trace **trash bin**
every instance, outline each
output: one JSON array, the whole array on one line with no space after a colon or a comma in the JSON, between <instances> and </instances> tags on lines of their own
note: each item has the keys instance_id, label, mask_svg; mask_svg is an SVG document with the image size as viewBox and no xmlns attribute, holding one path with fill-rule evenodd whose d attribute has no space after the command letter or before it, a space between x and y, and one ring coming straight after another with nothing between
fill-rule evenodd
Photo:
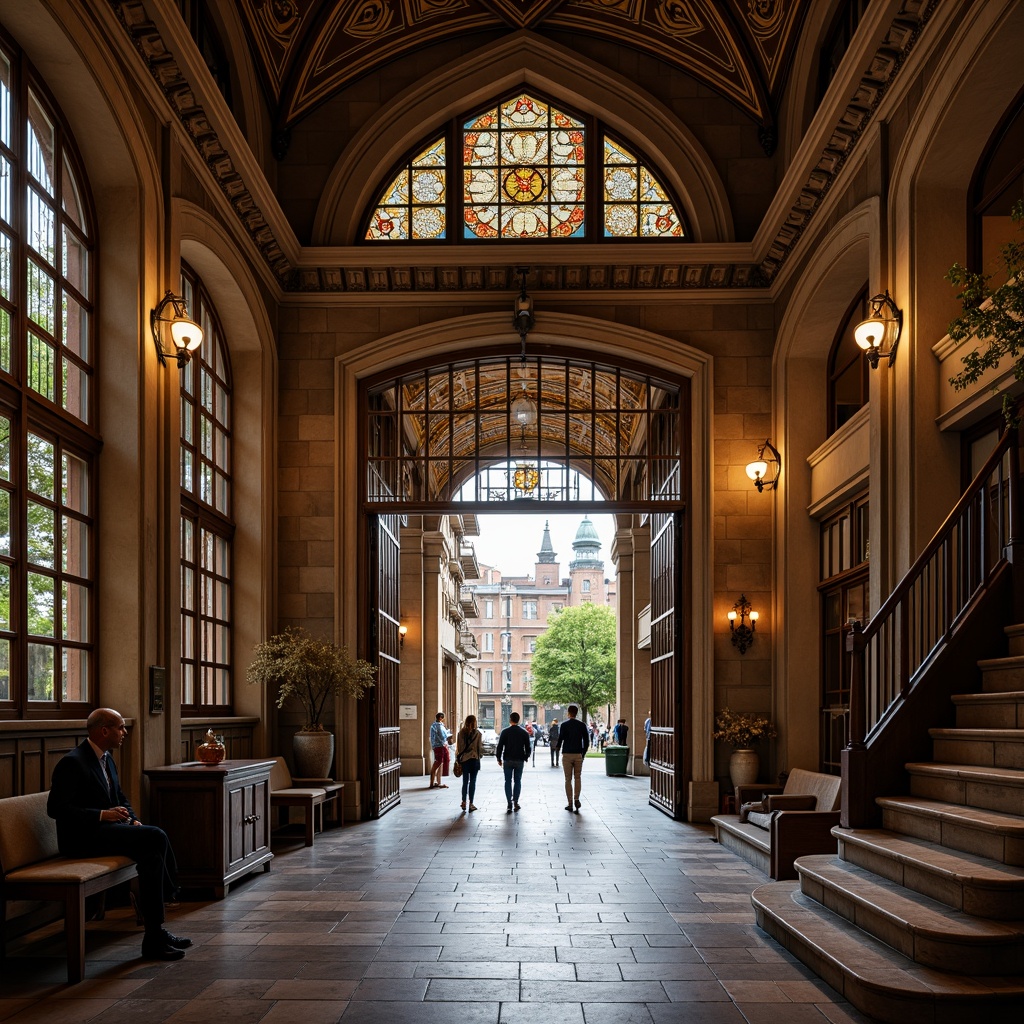
<instances>
[{"instance_id":1,"label":"trash bin","mask_svg":"<svg viewBox=\"0 0 1024 1024\"><path fill-rule=\"evenodd\" d=\"M627 771L629 752L629 746L606 744L605 749L606 774L610 776L617 775L626 775Z\"/></svg>"}]
</instances>

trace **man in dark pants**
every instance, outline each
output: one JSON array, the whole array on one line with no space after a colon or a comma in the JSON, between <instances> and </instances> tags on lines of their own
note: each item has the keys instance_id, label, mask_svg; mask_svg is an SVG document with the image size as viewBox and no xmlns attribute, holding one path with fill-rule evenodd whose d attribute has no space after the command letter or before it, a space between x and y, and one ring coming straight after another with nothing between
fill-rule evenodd
<instances>
[{"instance_id":1,"label":"man in dark pants","mask_svg":"<svg viewBox=\"0 0 1024 1024\"><path fill-rule=\"evenodd\" d=\"M126 732L123 716L113 709L101 708L93 711L87 721L88 738L62 758L54 769L47 806L48 815L56 821L59 851L66 857L88 857L102 855L126 856L136 861L139 879L140 912L144 921L143 958L155 960L181 960L192 940L175 936L163 929L164 917L165 885L172 892L175 862L166 834L159 827L142 825L121 788L117 772L109 753L122 745Z\"/></svg>"},{"instance_id":2,"label":"man in dark pants","mask_svg":"<svg viewBox=\"0 0 1024 1024\"><path fill-rule=\"evenodd\" d=\"M586 726L577 719L578 709L577 705L568 705L568 719L559 727L559 745L565 782L565 789L567 800L566 810L580 812L581 776L583 761L590 744L590 733Z\"/></svg>"},{"instance_id":3,"label":"man in dark pants","mask_svg":"<svg viewBox=\"0 0 1024 1024\"><path fill-rule=\"evenodd\" d=\"M559 753L558 746L559 730L558 719L554 719L550 725L548 735L551 760L551 766L556 768L559 764Z\"/></svg>"},{"instance_id":4,"label":"man in dark pants","mask_svg":"<svg viewBox=\"0 0 1024 1024\"><path fill-rule=\"evenodd\" d=\"M507 813L520 810L519 799L523 769L531 754L531 739L526 730L519 726L520 715L513 711L509 717L510 725L500 733L496 749L496 762L499 767L503 767L505 780L505 793L507 801Z\"/></svg>"}]
</instances>

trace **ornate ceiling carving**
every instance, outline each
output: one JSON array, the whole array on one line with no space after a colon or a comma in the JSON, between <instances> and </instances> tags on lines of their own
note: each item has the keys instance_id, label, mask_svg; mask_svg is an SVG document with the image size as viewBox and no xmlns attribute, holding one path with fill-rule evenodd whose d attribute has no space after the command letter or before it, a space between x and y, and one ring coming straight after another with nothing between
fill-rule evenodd
<instances>
[{"instance_id":1,"label":"ornate ceiling carving","mask_svg":"<svg viewBox=\"0 0 1024 1024\"><path fill-rule=\"evenodd\" d=\"M382 266L356 250L330 265L296 267L287 257L264 214L196 98L196 92L145 10L145 0L109 0L113 10L241 223L284 291L411 293L492 290L508 291L512 284L512 266L523 262L496 249L488 266L468 252L464 265L438 266L428 246L414 256L396 251L390 264ZM867 64L858 88L836 119L832 134L757 264L687 259L686 245L653 245L650 260L625 260L609 263L606 258L589 258L539 269L531 287L573 290L658 290L767 287L774 280L814 216L935 9L939 0L904 0ZM563 13L563 7L638 9L642 0L486 0L479 3L507 23ZM254 11L273 4L282 10L294 8L297 23L313 19L316 0L238 0ZM795 26L797 8L765 0L728 0L735 8L762 17L789 10ZM765 67L777 66L780 49L763 48ZM287 48L281 44L275 67L286 69ZM433 0L402 0L417 11ZM345 7L349 11L371 0L356 0ZM692 12L698 5L679 2L681 10Z\"/></svg>"},{"instance_id":2,"label":"ornate ceiling carving","mask_svg":"<svg viewBox=\"0 0 1024 1024\"><path fill-rule=\"evenodd\" d=\"M283 133L328 97L401 56L431 44L456 39L468 32L530 29L543 33L549 29L623 44L694 76L746 112L764 130L774 126L773 102L784 83L787 67L809 0L637 0L303 0L240 0L239 5L269 97L276 110L276 128Z\"/></svg>"}]
</instances>

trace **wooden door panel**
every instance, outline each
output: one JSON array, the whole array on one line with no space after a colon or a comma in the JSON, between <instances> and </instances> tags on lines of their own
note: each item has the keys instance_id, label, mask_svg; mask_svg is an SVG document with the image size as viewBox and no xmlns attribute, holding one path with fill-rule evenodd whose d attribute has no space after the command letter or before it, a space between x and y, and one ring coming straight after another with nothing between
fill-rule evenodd
<instances>
[{"instance_id":1,"label":"wooden door panel","mask_svg":"<svg viewBox=\"0 0 1024 1024\"><path fill-rule=\"evenodd\" d=\"M371 783L375 788L371 801L371 815L378 818L400 802L399 639L399 565L401 517L395 513L370 516L371 547L375 555L375 584L372 604L375 610L374 635L376 643L376 660L377 674L374 687L370 689L373 739L372 746L376 764L371 766Z\"/></svg>"}]
</instances>

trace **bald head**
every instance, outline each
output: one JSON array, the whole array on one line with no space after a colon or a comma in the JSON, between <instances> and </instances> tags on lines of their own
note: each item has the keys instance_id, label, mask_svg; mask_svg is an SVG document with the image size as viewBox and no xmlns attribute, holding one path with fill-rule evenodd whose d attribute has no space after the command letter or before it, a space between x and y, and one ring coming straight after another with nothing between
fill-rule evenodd
<instances>
[{"instance_id":1,"label":"bald head","mask_svg":"<svg viewBox=\"0 0 1024 1024\"><path fill-rule=\"evenodd\" d=\"M126 729L123 717L116 710L109 708L96 708L89 716L86 723L90 740L104 751L113 749L120 746L123 741Z\"/></svg>"}]
</instances>

